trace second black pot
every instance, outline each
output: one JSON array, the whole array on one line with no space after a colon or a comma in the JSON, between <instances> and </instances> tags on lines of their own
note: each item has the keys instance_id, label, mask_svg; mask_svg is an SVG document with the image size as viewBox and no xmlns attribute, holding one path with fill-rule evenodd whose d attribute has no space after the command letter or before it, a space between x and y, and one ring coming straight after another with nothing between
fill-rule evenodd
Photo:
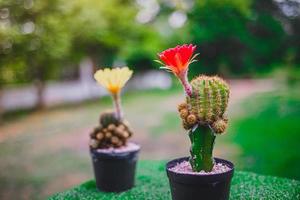
<instances>
[{"instance_id":1,"label":"second black pot","mask_svg":"<svg viewBox=\"0 0 300 200\"><path fill-rule=\"evenodd\" d=\"M93 166L96 182L97 189L101 191L108 192L121 192L129 189L133 187L134 185L136 166L138 155L139 149L132 151L124 152L120 153L114 152L103 152L91 149L90 153L92 160Z\"/></svg>"},{"instance_id":2,"label":"second black pot","mask_svg":"<svg viewBox=\"0 0 300 200\"><path fill-rule=\"evenodd\" d=\"M217 174L207 174L203 175L197 174L189 174L177 173L169 169L173 167L178 163L180 163L183 161L188 161L188 157L178 158L167 163L166 169L169 180L171 191L172 199L175 200L225 200L229 199L230 185L234 170L234 165L230 162L226 160L215 158L215 162L224 164L228 166L230 170L226 172Z\"/></svg>"}]
</instances>

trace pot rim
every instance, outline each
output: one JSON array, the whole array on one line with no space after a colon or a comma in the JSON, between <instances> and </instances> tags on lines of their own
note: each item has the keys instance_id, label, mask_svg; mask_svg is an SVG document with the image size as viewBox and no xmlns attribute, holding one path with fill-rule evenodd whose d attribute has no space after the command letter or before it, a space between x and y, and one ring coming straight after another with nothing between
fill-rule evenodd
<instances>
[{"instance_id":1,"label":"pot rim","mask_svg":"<svg viewBox=\"0 0 300 200\"><path fill-rule=\"evenodd\" d=\"M125 159L134 157L140 150L142 146L136 143L132 142L138 146L138 149L134 150L125 151L121 152L116 152L114 151L110 152L106 152L96 151L99 149L94 149L90 148L90 153L91 157L95 158L108 159L106 160L115 159ZM117 149L116 147L115 149Z\"/></svg>"},{"instance_id":2,"label":"pot rim","mask_svg":"<svg viewBox=\"0 0 300 200\"><path fill-rule=\"evenodd\" d=\"M233 175L234 171L234 164L230 161L214 157L214 159L217 163L221 163L226 165L231 169L225 172L213 174L196 174L178 173L170 170L170 168L174 167L177 163L179 163L183 161L188 161L189 157L182 157L180 158L174 159L170 161L166 164L166 171L169 179L172 179L173 181L182 183L187 184L207 183L214 182L219 182L225 180L229 178L231 179Z\"/></svg>"}]
</instances>

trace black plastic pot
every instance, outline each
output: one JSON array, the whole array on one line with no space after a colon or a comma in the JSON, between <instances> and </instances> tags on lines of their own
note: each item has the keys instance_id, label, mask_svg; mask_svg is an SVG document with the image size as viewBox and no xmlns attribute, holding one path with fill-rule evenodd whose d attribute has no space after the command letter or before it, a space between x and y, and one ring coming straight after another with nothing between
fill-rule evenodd
<instances>
[{"instance_id":1,"label":"black plastic pot","mask_svg":"<svg viewBox=\"0 0 300 200\"><path fill-rule=\"evenodd\" d=\"M134 151L118 153L114 152L113 153L101 152L91 149L90 153L92 160L93 166L96 182L97 189L101 191L108 192L121 192L129 189L134 186L135 175L136 165L137 162L139 149Z\"/></svg>"},{"instance_id":2,"label":"black plastic pot","mask_svg":"<svg viewBox=\"0 0 300 200\"><path fill-rule=\"evenodd\" d=\"M183 174L174 172L169 170L171 168L175 166L176 164L188 159L188 157L178 158L167 163L166 168L167 173L169 180L171 190L172 198L174 200L225 200L229 199L230 185L234 170L234 165L230 162L226 160L215 158L215 162L224 164L228 166L231 170L223 173L202 175L198 174Z\"/></svg>"}]
</instances>

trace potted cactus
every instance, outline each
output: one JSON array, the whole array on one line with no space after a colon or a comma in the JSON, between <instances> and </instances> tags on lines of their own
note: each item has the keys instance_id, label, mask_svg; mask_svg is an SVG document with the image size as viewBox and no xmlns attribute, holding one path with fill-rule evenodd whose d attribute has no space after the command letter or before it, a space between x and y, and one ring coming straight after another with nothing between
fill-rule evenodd
<instances>
[{"instance_id":1,"label":"potted cactus","mask_svg":"<svg viewBox=\"0 0 300 200\"><path fill-rule=\"evenodd\" d=\"M135 171L138 154L140 146L127 140L132 136L132 132L127 121L123 117L121 102L121 90L132 75L132 71L125 67L121 68L118 68L99 70L94 74L94 77L99 84L106 88L111 95L115 106L115 111L108 111L104 112L100 115L99 124L90 134L90 150L96 182L97 188L102 191L109 192L119 192L127 190L134 186Z\"/></svg>"},{"instance_id":2,"label":"potted cactus","mask_svg":"<svg viewBox=\"0 0 300 200\"><path fill-rule=\"evenodd\" d=\"M187 77L189 65L195 61L197 54L193 56L196 47L190 44L168 49L159 54L160 62L163 66L162 68L166 69L171 72L179 79L183 86L185 93L185 101L178 105L179 116L182 120L183 128L188 131L188 135L191 143L190 156L176 159L167 163L166 169L170 184L172 197L173 200L214 199L229 199L230 184L234 169L234 165L229 161L213 157L213 150L216 136L224 133L228 123L228 120L225 114L229 97L229 86L224 80L216 76L212 76L200 75L189 82Z\"/></svg>"}]
</instances>

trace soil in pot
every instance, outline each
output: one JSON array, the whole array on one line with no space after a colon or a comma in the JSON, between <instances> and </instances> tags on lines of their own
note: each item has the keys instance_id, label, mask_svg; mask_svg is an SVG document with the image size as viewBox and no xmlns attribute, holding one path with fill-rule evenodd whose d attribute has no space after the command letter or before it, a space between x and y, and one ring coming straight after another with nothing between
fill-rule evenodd
<instances>
[{"instance_id":1,"label":"soil in pot","mask_svg":"<svg viewBox=\"0 0 300 200\"><path fill-rule=\"evenodd\" d=\"M234 165L230 162L219 158L215 158L215 165L213 171L207 173L203 171L197 172L193 172L190 165L188 161L188 157L178 158L167 163L166 169L169 180L171 190L172 198L174 200L213 200L224 200L229 199L230 185L234 170Z\"/></svg>"},{"instance_id":2,"label":"soil in pot","mask_svg":"<svg viewBox=\"0 0 300 200\"><path fill-rule=\"evenodd\" d=\"M96 149L91 149L90 152L92 160L96 183L98 190L106 192L121 192L129 189L134 186L135 175L136 165L138 157L138 153L140 149L139 145L132 143L128 143L127 145L118 148Z\"/></svg>"}]
</instances>

